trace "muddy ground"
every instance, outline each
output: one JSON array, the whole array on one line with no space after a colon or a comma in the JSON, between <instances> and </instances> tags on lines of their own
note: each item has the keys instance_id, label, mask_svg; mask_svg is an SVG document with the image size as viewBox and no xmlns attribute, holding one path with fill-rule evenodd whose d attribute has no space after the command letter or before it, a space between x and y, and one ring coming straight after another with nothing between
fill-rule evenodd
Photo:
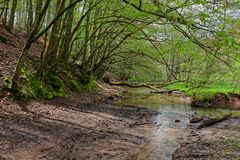
<instances>
[{"instance_id":1,"label":"muddy ground","mask_svg":"<svg viewBox=\"0 0 240 160\"><path fill-rule=\"evenodd\" d=\"M201 129L197 129L201 122L194 124L190 124L186 130L186 135L180 139L181 148L176 151L173 157L177 160L240 160L240 118L229 118L224 121L214 125L210 127L206 127Z\"/></svg>"},{"instance_id":2,"label":"muddy ground","mask_svg":"<svg viewBox=\"0 0 240 160\"><path fill-rule=\"evenodd\" d=\"M26 159L30 160L45 159L77 159L81 160L88 159L107 159L118 160L125 159L132 154L136 153L157 128L152 119L156 113L142 108L128 106L120 107L115 105L108 99L108 95L101 93L86 93L82 93L74 94L67 98L57 98L51 101L39 101L33 100L27 103L19 102L7 96L1 97L0 102L0 159L6 159L21 160Z\"/></svg>"}]
</instances>

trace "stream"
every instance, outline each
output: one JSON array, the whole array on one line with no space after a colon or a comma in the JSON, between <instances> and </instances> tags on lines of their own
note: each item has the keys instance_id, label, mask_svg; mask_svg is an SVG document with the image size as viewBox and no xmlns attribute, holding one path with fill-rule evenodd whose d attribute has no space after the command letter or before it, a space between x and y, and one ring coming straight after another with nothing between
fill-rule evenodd
<instances>
[{"instance_id":1,"label":"stream","mask_svg":"<svg viewBox=\"0 0 240 160\"><path fill-rule=\"evenodd\" d=\"M160 112L155 118L156 123L160 126L159 128L150 139L140 150L137 154L130 157L129 160L171 160L173 153L181 146L178 142L178 138L180 138L188 124L190 119L193 114L206 115L214 115L223 114L230 111L221 109L202 109L204 108L198 109L192 108L190 105L190 98L186 97L178 96L172 96L165 94L153 94L148 90L143 88L133 89L128 89L128 93L124 94L122 98L116 103L119 105L131 105L136 106L145 107L152 110L156 110Z\"/></svg>"}]
</instances>

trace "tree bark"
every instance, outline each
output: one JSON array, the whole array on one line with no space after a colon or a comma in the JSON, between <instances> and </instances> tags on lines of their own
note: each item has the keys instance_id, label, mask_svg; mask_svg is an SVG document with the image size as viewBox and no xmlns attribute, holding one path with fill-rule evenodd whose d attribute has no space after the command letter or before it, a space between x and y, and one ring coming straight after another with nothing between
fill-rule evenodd
<instances>
[{"instance_id":1,"label":"tree bark","mask_svg":"<svg viewBox=\"0 0 240 160\"><path fill-rule=\"evenodd\" d=\"M28 17L27 22L27 34L28 36L30 32L32 27L33 21L33 6L32 2L33 4L32 0L28 0L27 3L27 16L28 14L27 19Z\"/></svg>"},{"instance_id":2,"label":"tree bark","mask_svg":"<svg viewBox=\"0 0 240 160\"><path fill-rule=\"evenodd\" d=\"M47 0L44 7L39 16L34 23L33 28L31 31L31 32L28 37L24 46L21 54L15 69L15 71L12 78L12 89L13 93L17 93L19 88L18 87L18 82L20 73L24 63L27 55L32 43L33 43L34 36L38 33L39 28L39 24L41 23L44 16L51 0Z\"/></svg>"},{"instance_id":3,"label":"tree bark","mask_svg":"<svg viewBox=\"0 0 240 160\"><path fill-rule=\"evenodd\" d=\"M41 0L36 0L36 4L35 13L35 18L36 20L41 12L43 4L43 1Z\"/></svg>"},{"instance_id":4,"label":"tree bark","mask_svg":"<svg viewBox=\"0 0 240 160\"><path fill-rule=\"evenodd\" d=\"M7 24L7 20L9 7L9 0L8 0L5 2L5 6L3 18L3 23L6 27Z\"/></svg>"},{"instance_id":5,"label":"tree bark","mask_svg":"<svg viewBox=\"0 0 240 160\"><path fill-rule=\"evenodd\" d=\"M8 30L12 30L13 26L14 26L15 14L17 6L17 0L13 0L10 14L9 22L7 28Z\"/></svg>"}]
</instances>

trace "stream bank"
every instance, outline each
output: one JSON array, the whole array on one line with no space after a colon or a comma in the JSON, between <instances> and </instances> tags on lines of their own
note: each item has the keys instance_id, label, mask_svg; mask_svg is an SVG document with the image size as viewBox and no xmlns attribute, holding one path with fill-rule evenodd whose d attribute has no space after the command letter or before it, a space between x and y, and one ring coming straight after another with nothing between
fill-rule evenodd
<instances>
[{"instance_id":1,"label":"stream bank","mask_svg":"<svg viewBox=\"0 0 240 160\"><path fill-rule=\"evenodd\" d=\"M0 99L0 159L22 160L25 159L31 160L44 159L77 159L81 160L88 159L107 159L116 160L127 159L128 156L137 152L140 148L158 127L153 121L153 117L159 113L142 108L129 106L120 107L112 103L108 98L120 89L109 86L104 86L105 89L100 92L90 93L83 92L71 95L67 98L56 98L50 101L40 100L33 100L25 103L14 100L11 96L2 96Z\"/></svg>"},{"instance_id":2,"label":"stream bank","mask_svg":"<svg viewBox=\"0 0 240 160\"><path fill-rule=\"evenodd\" d=\"M240 156L240 140L239 134L240 128L240 118L238 118L240 111L232 111L227 109L207 108L194 108L190 106L190 102L187 97L179 96L175 96L167 94L153 94L147 89L140 88L136 89L129 89L128 93L123 95L122 99L119 100L118 104L127 104L144 107L161 113L155 117L155 120L160 126L147 143L140 149L138 153L131 156L128 160L168 160L177 159L183 160L187 159L192 160L199 159L232 159L237 160ZM198 129L199 125L203 123L201 122L193 124L189 124L192 117L197 116L208 118L209 117L221 117L230 113L231 111L232 117L208 127L203 127L202 129Z\"/></svg>"},{"instance_id":3,"label":"stream bank","mask_svg":"<svg viewBox=\"0 0 240 160\"><path fill-rule=\"evenodd\" d=\"M211 108L209 107L216 108L224 108L229 109L229 108L237 110L240 110L240 96L239 94L231 93L227 94L221 93L217 93L212 97L203 99L199 99L193 98L191 105L191 106L196 107Z\"/></svg>"},{"instance_id":4,"label":"stream bank","mask_svg":"<svg viewBox=\"0 0 240 160\"><path fill-rule=\"evenodd\" d=\"M240 117L232 117L224 121L211 126L200 129L197 128L201 122L193 124L189 124L185 130L185 134L179 141L181 147L173 154L173 159L180 160L203 160L201 159L208 160L239 160L240 158Z\"/></svg>"}]
</instances>

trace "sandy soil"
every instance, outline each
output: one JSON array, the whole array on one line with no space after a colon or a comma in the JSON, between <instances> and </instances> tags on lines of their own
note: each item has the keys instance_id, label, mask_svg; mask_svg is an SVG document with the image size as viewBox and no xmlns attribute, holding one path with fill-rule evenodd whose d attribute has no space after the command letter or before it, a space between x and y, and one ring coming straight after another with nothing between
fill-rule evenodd
<instances>
[{"instance_id":1,"label":"sandy soil","mask_svg":"<svg viewBox=\"0 0 240 160\"><path fill-rule=\"evenodd\" d=\"M217 124L213 125L213 126L200 129L197 129L200 123L190 124L186 130L186 136L180 140L181 147L176 151L174 155L174 159L181 160L240 160L240 118L229 118L229 119Z\"/></svg>"},{"instance_id":2,"label":"sandy soil","mask_svg":"<svg viewBox=\"0 0 240 160\"><path fill-rule=\"evenodd\" d=\"M128 156L137 152L138 150L157 128L152 119L153 115L158 113L141 108L128 106L120 107L113 104L108 100L107 96L101 93L79 93L66 98L57 98L51 101L33 101L26 103L16 101L9 97L2 97L0 100L0 159L32 160L41 159L102 159L109 159L116 160L127 159Z\"/></svg>"}]
</instances>

